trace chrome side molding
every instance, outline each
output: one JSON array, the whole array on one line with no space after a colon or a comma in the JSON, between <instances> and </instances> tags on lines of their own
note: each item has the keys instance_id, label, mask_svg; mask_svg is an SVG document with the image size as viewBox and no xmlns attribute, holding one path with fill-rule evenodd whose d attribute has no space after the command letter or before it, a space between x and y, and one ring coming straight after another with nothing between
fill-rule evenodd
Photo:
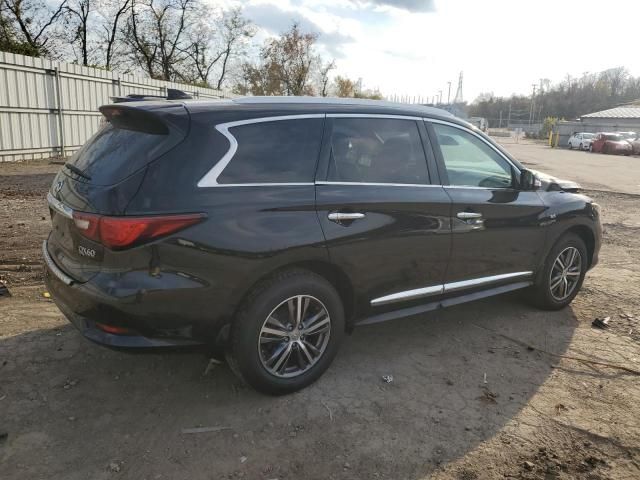
<instances>
[{"instance_id":1,"label":"chrome side molding","mask_svg":"<svg viewBox=\"0 0 640 480\"><path fill-rule=\"evenodd\" d=\"M453 282L416 289L399 292L373 299L370 303L373 306L378 306L393 303L406 301L433 295L442 294L494 283L505 280L527 278L533 276L533 271L523 271L504 274L500 274L461 281Z\"/></svg>"},{"instance_id":2,"label":"chrome side molding","mask_svg":"<svg viewBox=\"0 0 640 480\"><path fill-rule=\"evenodd\" d=\"M411 300L424 297L443 293L443 285L436 285L422 288L399 292L374 299L370 302L372 306L377 306Z\"/></svg>"}]
</instances>

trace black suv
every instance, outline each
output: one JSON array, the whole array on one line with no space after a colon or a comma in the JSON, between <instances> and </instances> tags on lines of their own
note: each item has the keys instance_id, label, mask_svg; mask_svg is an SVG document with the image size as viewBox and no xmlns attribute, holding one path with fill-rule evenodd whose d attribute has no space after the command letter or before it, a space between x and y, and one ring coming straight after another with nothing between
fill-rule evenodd
<instances>
[{"instance_id":1,"label":"black suv","mask_svg":"<svg viewBox=\"0 0 640 480\"><path fill-rule=\"evenodd\" d=\"M596 264L602 237L598 205L577 192L577 185L529 171L477 129L439 109L374 101L303 98L254 97L220 101L137 101L100 107L105 125L61 168L48 195L53 229L43 248L49 289L57 305L88 339L114 348L204 345L225 353L233 370L258 390L277 394L295 391L313 382L328 368L345 334L358 325L376 323L527 287L530 297L542 308L557 309L568 305L579 291L587 270Z\"/></svg>"}]
</instances>

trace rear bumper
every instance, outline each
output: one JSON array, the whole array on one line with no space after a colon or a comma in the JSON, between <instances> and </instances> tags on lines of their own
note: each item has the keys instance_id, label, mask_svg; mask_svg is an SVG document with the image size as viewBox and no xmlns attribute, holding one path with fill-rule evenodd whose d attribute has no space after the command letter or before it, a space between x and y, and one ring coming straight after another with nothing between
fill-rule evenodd
<instances>
[{"instance_id":1,"label":"rear bumper","mask_svg":"<svg viewBox=\"0 0 640 480\"><path fill-rule=\"evenodd\" d=\"M150 349L184 347L193 347L210 343L204 334L198 335L198 329L178 316L162 317L167 312L162 304L154 303L154 298L144 299L144 295L129 295L124 298L109 296L108 289L104 289L92 282L79 283L64 273L55 263L48 253L46 240L43 244L43 256L45 260L45 283L52 298L60 310L75 327L88 339L96 343L115 349ZM118 334L110 333L99 328L99 324L114 327L125 328L130 331L126 334Z\"/></svg>"}]
</instances>

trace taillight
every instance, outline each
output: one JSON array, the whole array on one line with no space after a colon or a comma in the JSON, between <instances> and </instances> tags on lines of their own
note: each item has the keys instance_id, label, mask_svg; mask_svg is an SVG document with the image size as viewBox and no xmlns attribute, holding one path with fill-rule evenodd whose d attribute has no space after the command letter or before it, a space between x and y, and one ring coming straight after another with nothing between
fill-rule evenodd
<instances>
[{"instance_id":1,"label":"taillight","mask_svg":"<svg viewBox=\"0 0 640 480\"><path fill-rule=\"evenodd\" d=\"M202 221L206 215L202 214L184 214L160 216L138 217L112 217L80 212L73 212L73 218L74 222L80 233L87 238L100 243L113 250L123 249L144 243L178 231Z\"/></svg>"}]
</instances>

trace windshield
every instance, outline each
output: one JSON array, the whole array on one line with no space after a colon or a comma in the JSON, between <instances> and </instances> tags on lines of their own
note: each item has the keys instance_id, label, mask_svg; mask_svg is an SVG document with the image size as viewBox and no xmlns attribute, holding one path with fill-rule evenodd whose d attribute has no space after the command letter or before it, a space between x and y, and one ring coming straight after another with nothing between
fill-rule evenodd
<instances>
[{"instance_id":1,"label":"windshield","mask_svg":"<svg viewBox=\"0 0 640 480\"><path fill-rule=\"evenodd\" d=\"M594 138L594 134L590 133L584 133L583 136L583 138L588 139L590 139Z\"/></svg>"},{"instance_id":2,"label":"windshield","mask_svg":"<svg viewBox=\"0 0 640 480\"><path fill-rule=\"evenodd\" d=\"M623 140L623 137L621 135L615 134L608 134L604 136L606 140L618 141Z\"/></svg>"}]
</instances>

